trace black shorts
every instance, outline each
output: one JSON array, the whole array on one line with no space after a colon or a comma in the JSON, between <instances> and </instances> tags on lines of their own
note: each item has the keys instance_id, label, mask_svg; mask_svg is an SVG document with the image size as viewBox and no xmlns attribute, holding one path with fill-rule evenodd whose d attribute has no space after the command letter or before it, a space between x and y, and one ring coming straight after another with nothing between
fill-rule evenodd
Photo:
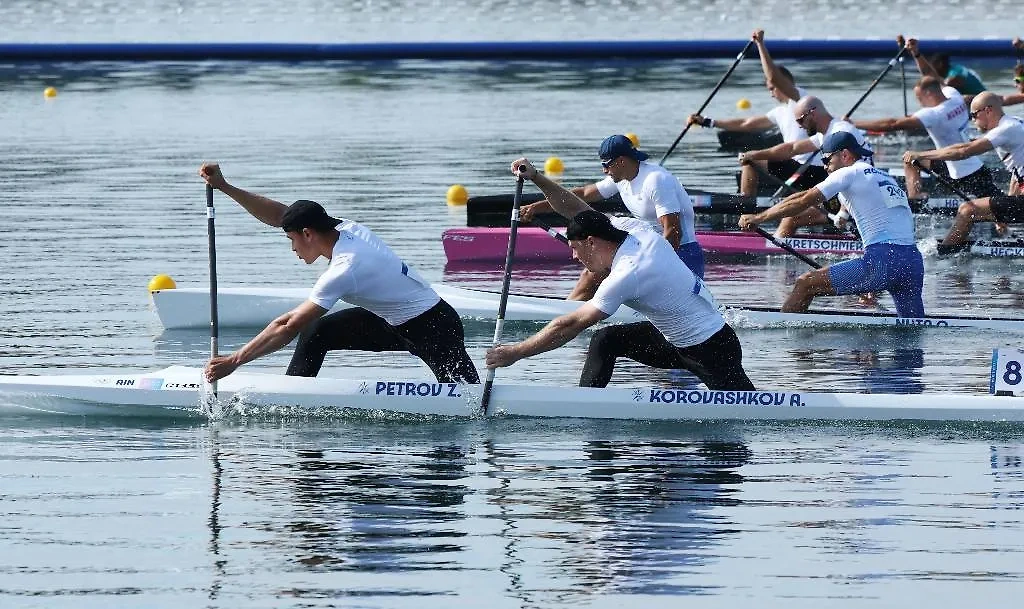
<instances>
[{"instance_id":1,"label":"black shorts","mask_svg":"<svg viewBox=\"0 0 1024 609\"><path fill-rule=\"evenodd\" d=\"M966 194L976 198L990 197L1003 195L1003 191L994 184L993 178L990 170L984 166L972 173L962 178L951 178L948 173L948 165L944 162L935 161L931 163L933 169L928 172L943 177L951 181Z\"/></svg>"},{"instance_id":2,"label":"black shorts","mask_svg":"<svg viewBox=\"0 0 1024 609\"><path fill-rule=\"evenodd\" d=\"M994 217L1000 222L1010 224L1024 223L1024 195L999 195L990 197L990 208Z\"/></svg>"},{"instance_id":3,"label":"black shorts","mask_svg":"<svg viewBox=\"0 0 1024 609\"><path fill-rule=\"evenodd\" d=\"M828 175L823 166L816 165L810 165L793 185L797 189L808 189L822 182ZM784 161L767 161L767 169L769 173L783 181L788 180L799 168L802 165L793 159L789 159Z\"/></svg>"}]
</instances>

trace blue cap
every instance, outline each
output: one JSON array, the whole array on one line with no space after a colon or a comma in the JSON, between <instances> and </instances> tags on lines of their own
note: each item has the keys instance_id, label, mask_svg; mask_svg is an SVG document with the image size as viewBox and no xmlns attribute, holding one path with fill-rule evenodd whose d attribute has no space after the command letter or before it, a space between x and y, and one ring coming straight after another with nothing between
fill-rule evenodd
<instances>
[{"instance_id":1,"label":"blue cap","mask_svg":"<svg viewBox=\"0 0 1024 609\"><path fill-rule=\"evenodd\" d=\"M821 149L822 154L829 155L842 150L849 150L860 157L869 157L873 155L873 152L863 147L853 133L845 131L835 131L824 139Z\"/></svg>"},{"instance_id":2,"label":"blue cap","mask_svg":"<svg viewBox=\"0 0 1024 609\"><path fill-rule=\"evenodd\" d=\"M599 150L599 158L607 162L620 156L625 156L640 161L648 159L648 154L638 150L633 146L632 141L625 136L617 134L606 138L602 143Z\"/></svg>"}]
</instances>

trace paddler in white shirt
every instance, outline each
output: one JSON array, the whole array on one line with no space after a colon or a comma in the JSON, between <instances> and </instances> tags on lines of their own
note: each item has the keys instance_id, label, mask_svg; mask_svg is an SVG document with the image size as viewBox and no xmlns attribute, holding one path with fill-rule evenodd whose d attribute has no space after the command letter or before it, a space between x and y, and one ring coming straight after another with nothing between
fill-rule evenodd
<instances>
[{"instance_id":1,"label":"paddler in white shirt","mask_svg":"<svg viewBox=\"0 0 1024 609\"><path fill-rule=\"evenodd\" d=\"M526 158L513 161L512 174L531 180L541 189L552 209L569 220L566 234L574 255L589 271L605 277L593 297L573 312L556 318L539 332L519 343L498 346L487 351L486 364L489 368L509 366L519 360L560 347L588 328L608 318L624 304L646 315L649 321L609 326L595 332L591 339L579 386L604 387L610 382L617 358L624 357L655 368L687 370L695 374L711 390L755 390L742 366L742 348L732 328L725 322L712 295L703 283L678 257L668 242L647 224L634 218L610 218L593 209L580 198L537 172Z\"/></svg>"},{"instance_id":2,"label":"paddler in white shirt","mask_svg":"<svg viewBox=\"0 0 1024 609\"><path fill-rule=\"evenodd\" d=\"M870 120L852 121L858 128L870 131L884 132L925 130L937 148L968 142L969 109L962 95L954 87L944 86L935 76L924 76L915 84L914 93L922 107L910 116ZM958 188L975 197L984 197L1003 194L993 182L992 174L977 157L971 157L961 160L935 163L922 159L922 164L929 172L947 176ZM911 163L904 163L907 196L911 198L922 197L920 170Z\"/></svg>"},{"instance_id":3,"label":"paddler in white shirt","mask_svg":"<svg viewBox=\"0 0 1024 609\"><path fill-rule=\"evenodd\" d=\"M864 133L848 121L834 118L829 112L821 100L813 96L802 97L792 109L796 121L808 134L807 138L795 141L783 143L768 149L748 152L740 155L742 162L781 160L791 158L799 154L814 154L821 148L825 138L836 132L849 132L857 141L859 146L871 154L871 146L867 143ZM830 220L821 206L808 206L799 214L782 218L774 234L778 238L792 236L799 227L828 224Z\"/></svg>"},{"instance_id":4,"label":"paddler in white shirt","mask_svg":"<svg viewBox=\"0 0 1024 609\"><path fill-rule=\"evenodd\" d=\"M696 236L692 201L678 180L663 167L647 160L648 154L635 148L632 142L624 135L616 134L605 139L599 149L601 167L606 176L602 181L573 189L573 193L587 202L596 202L619 194L624 204L634 217L656 227L680 258L695 275L702 278L704 274L704 255ZM568 299L573 300L587 300L592 296L603 278L585 269ZM535 214L551 212L552 208L546 199L521 208L522 222L529 222Z\"/></svg>"},{"instance_id":5,"label":"paddler in white shirt","mask_svg":"<svg viewBox=\"0 0 1024 609\"><path fill-rule=\"evenodd\" d=\"M283 229L296 255L308 265L323 257L328 260L328 267L318 279L306 301L271 322L260 334L231 354L212 358L205 367L205 378L210 382L226 377L241 365L278 350L300 337L286 372L290 376L317 376L328 350L407 351L424 361L440 382L479 383L478 373L464 346L464 328L458 313L369 229L353 221L329 216L320 204L307 200L298 200L289 206L228 184L217 164L203 164L199 171L201 177L213 188L220 190L265 224ZM357 306L328 313L338 300L343 300Z\"/></svg>"},{"instance_id":6,"label":"paddler in white shirt","mask_svg":"<svg viewBox=\"0 0 1024 609\"><path fill-rule=\"evenodd\" d=\"M1007 224L1016 224L1024 222L1024 123L1019 117L1006 115L1003 110L1001 97L991 92L985 92L975 96L971 103L970 117L984 135L970 142L958 143L931 151L907 151L904 155L904 162L909 163L915 160L930 161L955 161L969 158L994 150L1012 176L1007 195L998 195L971 200L960 205L953 225L939 247L939 253L948 253L964 245L975 221L991 221Z\"/></svg>"},{"instance_id":7,"label":"paddler in white shirt","mask_svg":"<svg viewBox=\"0 0 1024 609\"><path fill-rule=\"evenodd\" d=\"M808 93L802 88L797 86L789 70L773 61L764 42L764 30L756 30L752 36L759 52L767 91L780 104L764 115L746 118L714 119L697 114L690 115L688 122L705 127L739 132L763 131L777 126L785 142L794 142L806 139L808 135L804 128L797 123L793 110L798 101ZM747 156L742 157L747 162L741 162L740 194L747 196L758 195L760 172L766 172L782 181L788 180L809 157L811 153L801 153L782 159L760 160ZM828 176L819 158L814 158L810 165L793 185L797 189L802 190L815 185Z\"/></svg>"},{"instance_id":8,"label":"paddler in white shirt","mask_svg":"<svg viewBox=\"0 0 1024 609\"><path fill-rule=\"evenodd\" d=\"M830 177L809 190L794 194L761 213L740 216L739 225L743 230L752 230L758 224L799 214L805 209L821 204L840 193L858 226L865 249L863 257L842 262L803 274L798 279L782 308L783 312L805 312L816 296L827 295L865 294L887 290L892 295L899 318L921 318L925 315L922 296L924 264L914 238L914 219L905 193L888 174L874 168L868 161L872 153L850 131L836 131L825 138L820 149Z\"/></svg>"}]
</instances>

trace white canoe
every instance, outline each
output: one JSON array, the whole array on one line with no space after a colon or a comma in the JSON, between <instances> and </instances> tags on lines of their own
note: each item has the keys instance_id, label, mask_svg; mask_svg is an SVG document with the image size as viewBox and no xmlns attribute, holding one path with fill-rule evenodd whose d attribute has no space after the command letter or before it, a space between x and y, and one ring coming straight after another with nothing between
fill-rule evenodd
<instances>
[{"instance_id":1,"label":"white canoe","mask_svg":"<svg viewBox=\"0 0 1024 609\"><path fill-rule=\"evenodd\" d=\"M778 309L729 307L723 310L730 323L742 328L829 326L908 326L942 328L956 327L1024 332L1024 320L978 316L953 316L916 319L854 311L816 311L808 313L780 313ZM306 300L308 288L235 287L218 289L219 324L223 327L263 327L276 317L290 310ZM207 288L184 287L152 292L152 301L163 326L168 329L209 328L209 293ZM494 292L456 287L435 282L432 287L467 320L493 321L497 313L499 296ZM582 303L551 297L510 295L506 311L506 321L545 322L576 309ZM631 309L622 306L609 321L614 322L630 322L645 319L642 315ZM336 308L351 306L340 302Z\"/></svg>"},{"instance_id":2,"label":"white canoe","mask_svg":"<svg viewBox=\"0 0 1024 609\"><path fill-rule=\"evenodd\" d=\"M732 392L652 387L622 388L593 388L507 385L495 384L489 413L504 416L671 420L762 420L769 419L836 420L951 420L984 421L1024 420L1024 399L1017 397L942 393L917 395L814 393L783 391ZM412 379L363 380L291 377L272 374L237 372L219 382L219 404L229 412L237 406L251 413L340 414L344 409L453 417L479 417L481 387ZM0 376L0 407L7 411L140 416L201 417L201 369L175 366L147 373L125 372L109 375Z\"/></svg>"}]
</instances>

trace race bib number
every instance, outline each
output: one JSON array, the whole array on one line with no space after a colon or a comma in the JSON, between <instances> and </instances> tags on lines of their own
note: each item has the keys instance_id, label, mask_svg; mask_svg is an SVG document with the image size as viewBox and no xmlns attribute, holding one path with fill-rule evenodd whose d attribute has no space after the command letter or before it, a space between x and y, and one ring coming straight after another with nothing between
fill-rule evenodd
<instances>
[{"instance_id":1,"label":"race bib number","mask_svg":"<svg viewBox=\"0 0 1024 609\"><path fill-rule=\"evenodd\" d=\"M885 203L887 207L892 208L902 206L909 206L909 204L906 192L893 182L886 180L878 181L878 185L885 199Z\"/></svg>"},{"instance_id":2,"label":"race bib number","mask_svg":"<svg viewBox=\"0 0 1024 609\"><path fill-rule=\"evenodd\" d=\"M1015 395L1024 393L1024 351L1008 348L1001 348L993 351L992 365L990 377L990 393L998 395Z\"/></svg>"}]
</instances>

